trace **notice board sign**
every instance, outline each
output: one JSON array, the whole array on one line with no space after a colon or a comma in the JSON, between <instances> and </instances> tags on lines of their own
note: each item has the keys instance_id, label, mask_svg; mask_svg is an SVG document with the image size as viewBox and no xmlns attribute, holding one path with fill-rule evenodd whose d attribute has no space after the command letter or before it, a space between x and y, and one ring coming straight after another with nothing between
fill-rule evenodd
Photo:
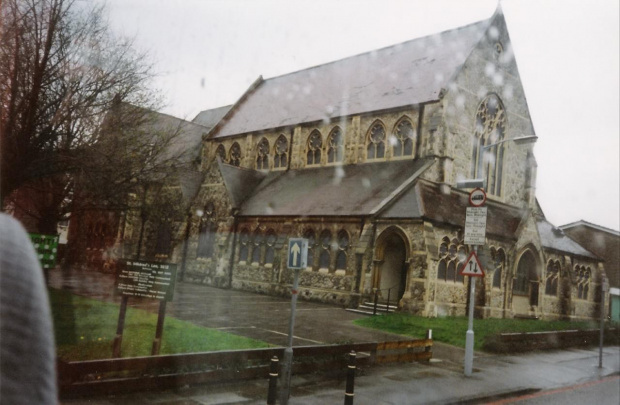
<instances>
[{"instance_id":1,"label":"notice board sign","mask_svg":"<svg viewBox=\"0 0 620 405\"><path fill-rule=\"evenodd\" d=\"M464 238L465 244L474 245L484 245L485 243L487 212L487 207L468 207L466 210L466 216Z\"/></svg>"},{"instance_id":2,"label":"notice board sign","mask_svg":"<svg viewBox=\"0 0 620 405\"><path fill-rule=\"evenodd\" d=\"M153 262L149 262L133 260L124 260L119 263L116 278L116 288L118 292L124 296L142 298L146 298L169 301L172 300L176 277L177 265L172 263Z\"/></svg>"},{"instance_id":3,"label":"notice board sign","mask_svg":"<svg viewBox=\"0 0 620 405\"><path fill-rule=\"evenodd\" d=\"M59 235L47 235L30 233L29 235L34 246L38 258L43 269L55 268L58 254L58 245Z\"/></svg>"}]
</instances>

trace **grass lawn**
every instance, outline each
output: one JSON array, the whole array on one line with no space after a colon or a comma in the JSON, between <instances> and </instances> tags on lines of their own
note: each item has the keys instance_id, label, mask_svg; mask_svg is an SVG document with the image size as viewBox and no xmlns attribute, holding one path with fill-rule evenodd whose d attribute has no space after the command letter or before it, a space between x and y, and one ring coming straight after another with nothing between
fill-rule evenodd
<instances>
[{"instance_id":1,"label":"grass lawn","mask_svg":"<svg viewBox=\"0 0 620 405\"><path fill-rule=\"evenodd\" d=\"M434 340L465 348L465 338L469 320L465 317L456 317L426 318L400 313L387 314L389 315L376 316L359 319L353 322L360 326L378 329L389 332L420 338L424 337L427 329L432 329ZM488 319L474 319L475 350L481 350L485 338L500 333L549 331L558 330L597 329L599 325L595 322L577 322L510 319L500 319L488 318Z\"/></svg>"},{"instance_id":2,"label":"grass lawn","mask_svg":"<svg viewBox=\"0 0 620 405\"><path fill-rule=\"evenodd\" d=\"M53 315L57 353L60 358L67 361L74 361L110 358L112 354L112 344L116 333L119 311L119 305L81 297L62 290L50 289L49 293ZM160 354L184 353L269 347L266 342L260 341L194 325L190 323L166 316ZM158 315L141 310L128 307L126 315L122 346L122 357L150 356Z\"/></svg>"}]
</instances>

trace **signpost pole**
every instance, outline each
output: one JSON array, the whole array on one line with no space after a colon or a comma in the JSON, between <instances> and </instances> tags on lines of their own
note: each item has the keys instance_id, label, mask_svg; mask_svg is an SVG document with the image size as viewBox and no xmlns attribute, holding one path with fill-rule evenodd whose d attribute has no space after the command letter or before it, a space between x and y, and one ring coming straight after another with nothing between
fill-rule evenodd
<instances>
[{"instance_id":1,"label":"signpost pole","mask_svg":"<svg viewBox=\"0 0 620 405\"><path fill-rule=\"evenodd\" d=\"M287 405L290 394L290 384L292 368L293 350L293 339L296 305L298 296L299 274L300 270L307 267L307 259L308 243L307 239L297 238L291 238L289 242L287 262L287 267L293 271L294 277L292 289L291 306L289 325L287 346L284 351L282 366L282 389L280 399L280 404Z\"/></svg>"},{"instance_id":2,"label":"signpost pole","mask_svg":"<svg viewBox=\"0 0 620 405\"><path fill-rule=\"evenodd\" d=\"M160 301L158 315L158 319L156 329L156 333L155 338L153 342L151 355L158 355L160 351L161 343L161 339L163 334L163 330L165 317L166 307L167 302L165 299Z\"/></svg>"},{"instance_id":3,"label":"signpost pole","mask_svg":"<svg viewBox=\"0 0 620 405\"><path fill-rule=\"evenodd\" d=\"M117 329L113 344L113 351L112 358L119 358L121 354L121 346L126 312L128 301L128 296L122 296L119 313L119 317L117 325Z\"/></svg>"},{"instance_id":4,"label":"signpost pole","mask_svg":"<svg viewBox=\"0 0 620 405\"><path fill-rule=\"evenodd\" d=\"M466 333L466 347L464 365L464 372L467 377L472 376L473 362L474 334L473 327L474 306L475 290L475 279L470 276L469 306L468 311L468 329ZM474 246L474 251L477 255L477 246Z\"/></svg>"},{"instance_id":5,"label":"signpost pole","mask_svg":"<svg viewBox=\"0 0 620 405\"><path fill-rule=\"evenodd\" d=\"M290 315L287 346L284 351L283 362L283 370L282 374L283 380L281 398L281 404L285 405L288 404L288 400L290 395L290 384L292 367L293 351L292 347L296 305L298 293L299 270L294 270L294 279L292 291L291 306L291 311Z\"/></svg>"}]
</instances>

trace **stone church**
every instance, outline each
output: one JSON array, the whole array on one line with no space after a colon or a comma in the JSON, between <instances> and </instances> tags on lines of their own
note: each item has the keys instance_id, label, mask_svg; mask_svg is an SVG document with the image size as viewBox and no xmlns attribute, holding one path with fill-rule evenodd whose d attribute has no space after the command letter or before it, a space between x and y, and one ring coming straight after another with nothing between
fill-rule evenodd
<instances>
[{"instance_id":1,"label":"stone church","mask_svg":"<svg viewBox=\"0 0 620 405\"><path fill-rule=\"evenodd\" d=\"M463 242L465 215L470 189L456 189L457 180L486 178L488 216L485 246L480 247L479 254L486 276L476 280L476 313L482 317L528 317L578 319L598 317L601 278L604 273L603 260L582 247L546 220L535 193L537 167L532 146L509 141L535 134L504 17L499 8L491 19L270 79L259 77L234 105L201 112L192 122L205 127L200 166L204 178L193 200L186 227L180 225L169 246L153 258L179 263L179 276L189 282L276 295L289 295L293 275L286 262L287 239L302 237L309 240L308 267L300 272L300 298L354 308L375 298L394 303L402 310L425 317L466 314L468 277L459 276L459 269L471 249Z\"/></svg>"}]
</instances>

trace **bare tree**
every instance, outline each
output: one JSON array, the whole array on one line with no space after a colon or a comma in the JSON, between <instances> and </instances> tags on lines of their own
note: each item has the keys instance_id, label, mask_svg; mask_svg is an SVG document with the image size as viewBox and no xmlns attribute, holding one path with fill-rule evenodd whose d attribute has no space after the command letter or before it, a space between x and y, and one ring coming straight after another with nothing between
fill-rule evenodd
<instances>
[{"instance_id":1,"label":"bare tree","mask_svg":"<svg viewBox=\"0 0 620 405\"><path fill-rule=\"evenodd\" d=\"M45 228L53 229L57 220L67 212L95 206L113 209L126 203L127 192L144 178L166 173L184 152L173 147L173 139L181 132L181 128L155 128L148 123L153 120L152 112L159 107L159 97L149 87L151 68L144 55L135 52L129 40L112 37L104 20L104 10L100 7L90 8L73 0L1 0L0 8L0 201L4 210L10 202L13 206L25 203L10 196L17 190L27 189L38 195L39 215L48 219ZM79 206L75 204L75 192L84 196Z\"/></svg>"}]
</instances>

